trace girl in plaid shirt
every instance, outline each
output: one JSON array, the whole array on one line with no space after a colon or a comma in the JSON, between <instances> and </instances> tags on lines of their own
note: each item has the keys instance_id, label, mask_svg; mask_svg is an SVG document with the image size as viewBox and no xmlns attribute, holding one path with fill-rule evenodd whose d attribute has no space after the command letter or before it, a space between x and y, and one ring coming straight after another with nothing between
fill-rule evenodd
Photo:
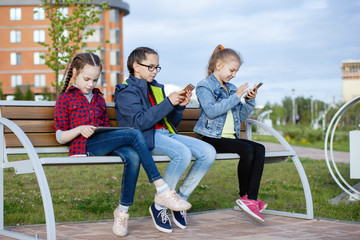
<instances>
[{"instance_id":1,"label":"girl in plaid shirt","mask_svg":"<svg viewBox=\"0 0 360 240\"><path fill-rule=\"evenodd\" d=\"M129 216L128 209L133 203L134 194L140 166L142 164L148 176L150 182L156 186L155 202L165 205L176 211L187 210L191 207L190 203L180 197L174 190L170 189L168 185L161 176L156 166L142 134L139 130L133 129L116 130L96 133L95 130L98 126L109 127L109 122L105 101L101 94L100 90L95 87L100 76L102 69L100 58L96 55L92 53L80 53L75 56L70 66L61 94L57 100L54 112L55 128L57 140L63 144L70 143L70 148L69 152L70 156L99 156L112 155L121 157L124 162L124 169L121 190L121 197L119 206L114 210L114 217L113 232L119 236L125 236L127 233L127 225ZM74 77L74 84L68 88L69 82Z\"/></svg>"}]
</instances>

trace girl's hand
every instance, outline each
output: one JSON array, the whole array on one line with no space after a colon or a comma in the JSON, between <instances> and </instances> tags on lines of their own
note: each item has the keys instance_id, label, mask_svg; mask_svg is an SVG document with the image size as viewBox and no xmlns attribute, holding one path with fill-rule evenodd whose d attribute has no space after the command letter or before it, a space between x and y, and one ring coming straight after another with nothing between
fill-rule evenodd
<instances>
[{"instance_id":1,"label":"girl's hand","mask_svg":"<svg viewBox=\"0 0 360 240\"><path fill-rule=\"evenodd\" d=\"M248 91L247 90L247 95L245 97L246 99L251 100L255 98L257 94L257 88L255 88L256 84L255 84L252 90Z\"/></svg>"},{"instance_id":2,"label":"girl's hand","mask_svg":"<svg viewBox=\"0 0 360 240\"><path fill-rule=\"evenodd\" d=\"M186 97L185 90L183 90L179 92L173 92L168 95L168 97L173 106L179 105L180 103L184 101Z\"/></svg>"},{"instance_id":3,"label":"girl's hand","mask_svg":"<svg viewBox=\"0 0 360 240\"><path fill-rule=\"evenodd\" d=\"M77 127L80 133L83 137L88 138L93 135L96 128L95 126L89 125L83 125L78 127Z\"/></svg>"},{"instance_id":4,"label":"girl's hand","mask_svg":"<svg viewBox=\"0 0 360 240\"><path fill-rule=\"evenodd\" d=\"M248 84L246 81L246 83L240 86L236 91L237 96L240 98L243 94L247 92L246 89L248 88Z\"/></svg>"},{"instance_id":5,"label":"girl's hand","mask_svg":"<svg viewBox=\"0 0 360 240\"><path fill-rule=\"evenodd\" d=\"M190 102L192 94L192 91L190 90L185 90L185 99L181 102L180 102L179 106L185 106Z\"/></svg>"}]
</instances>

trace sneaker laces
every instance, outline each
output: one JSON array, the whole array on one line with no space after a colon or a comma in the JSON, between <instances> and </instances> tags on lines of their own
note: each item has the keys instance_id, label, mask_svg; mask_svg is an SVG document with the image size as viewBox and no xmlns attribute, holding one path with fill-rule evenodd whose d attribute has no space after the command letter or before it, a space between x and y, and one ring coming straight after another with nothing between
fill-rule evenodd
<instances>
[{"instance_id":1,"label":"sneaker laces","mask_svg":"<svg viewBox=\"0 0 360 240\"><path fill-rule=\"evenodd\" d=\"M181 214L182 218L186 218L186 211L180 211L180 216Z\"/></svg>"},{"instance_id":2,"label":"sneaker laces","mask_svg":"<svg viewBox=\"0 0 360 240\"><path fill-rule=\"evenodd\" d=\"M159 213L157 217L161 216L162 223L164 224L168 221L170 221L168 216L167 211L166 209L162 209Z\"/></svg>"},{"instance_id":3,"label":"sneaker laces","mask_svg":"<svg viewBox=\"0 0 360 240\"><path fill-rule=\"evenodd\" d=\"M117 215L116 222L116 223L124 227L128 226L127 225L127 218L125 216L121 216L120 213L118 217Z\"/></svg>"},{"instance_id":4,"label":"sneaker laces","mask_svg":"<svg viewBox=\"0 0 360 240\"><path fill-rule=\"evenodd\" d=\"M182 199L174 190L171 195L172 198L177 201L181 201Z\"/></svg>"}]
</instances>

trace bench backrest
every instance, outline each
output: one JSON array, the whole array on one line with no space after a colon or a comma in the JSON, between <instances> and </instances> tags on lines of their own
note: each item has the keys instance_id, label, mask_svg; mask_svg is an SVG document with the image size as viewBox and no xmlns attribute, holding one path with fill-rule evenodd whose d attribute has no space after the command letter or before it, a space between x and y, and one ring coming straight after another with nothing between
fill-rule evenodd
<instances>
[{"instance_id":1,"label":"bench backrest","mask_svg":"<svg viewBox=\"0 0 360 240\"><path fill-rule=\"evenodd\" d=\"M0 101L0 116L13 121L26 133L35 148L52 147L64 147L56 141L54 130L54 121L53 117L55 101L44 102L32 101ZM195 106L186 109L183 115L183 119L176 129L182 134L197 137L197 134L192 131L200 115L200 109ZM5 127L4 131L4 135L7 148L17 148L22 147L21 143L11 131ZM112 126L117 126L115 111L115 103L107 103L107 109L111 127Z\"/></svg>"}]
</instances>

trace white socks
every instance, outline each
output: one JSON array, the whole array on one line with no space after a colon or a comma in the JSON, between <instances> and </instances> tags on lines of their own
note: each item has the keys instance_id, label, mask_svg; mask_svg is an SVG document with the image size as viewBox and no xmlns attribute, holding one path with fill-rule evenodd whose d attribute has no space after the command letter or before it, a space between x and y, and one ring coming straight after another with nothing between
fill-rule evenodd
<instances>
[{"instance_id":1,"label":"white socks","mask_svg":"<svg viewBox=\"0 0 360 240\"><path fill-rule=\"evenodd\" d=\"M170 189L170 188L166 182L165 181L162 185L158 186L156 186L156 190L158 195L160 195L164 193L168 190Z\"/></svg>"},{"instance_id":2,"label":"white socks","mask_svg":"<svg viewBox=\"0 0 360 240\"><path fill-rule=\"evenodd\" d=\"M124 211L124 212L128 212L129 208L129 206L126 206L119 204L118 209Z\"/></svg>"},{"instance_id":3,"label":"white socks","mask_svg":"<svg viewBox=\"0 0 360 240\"><path fill-rule=\"evenodd\" d=\"M156 209L156 210L161 211L159 210L167 209L167 208L156 203L154 203L154 205Z\"/></svg>"}]
</instances>

